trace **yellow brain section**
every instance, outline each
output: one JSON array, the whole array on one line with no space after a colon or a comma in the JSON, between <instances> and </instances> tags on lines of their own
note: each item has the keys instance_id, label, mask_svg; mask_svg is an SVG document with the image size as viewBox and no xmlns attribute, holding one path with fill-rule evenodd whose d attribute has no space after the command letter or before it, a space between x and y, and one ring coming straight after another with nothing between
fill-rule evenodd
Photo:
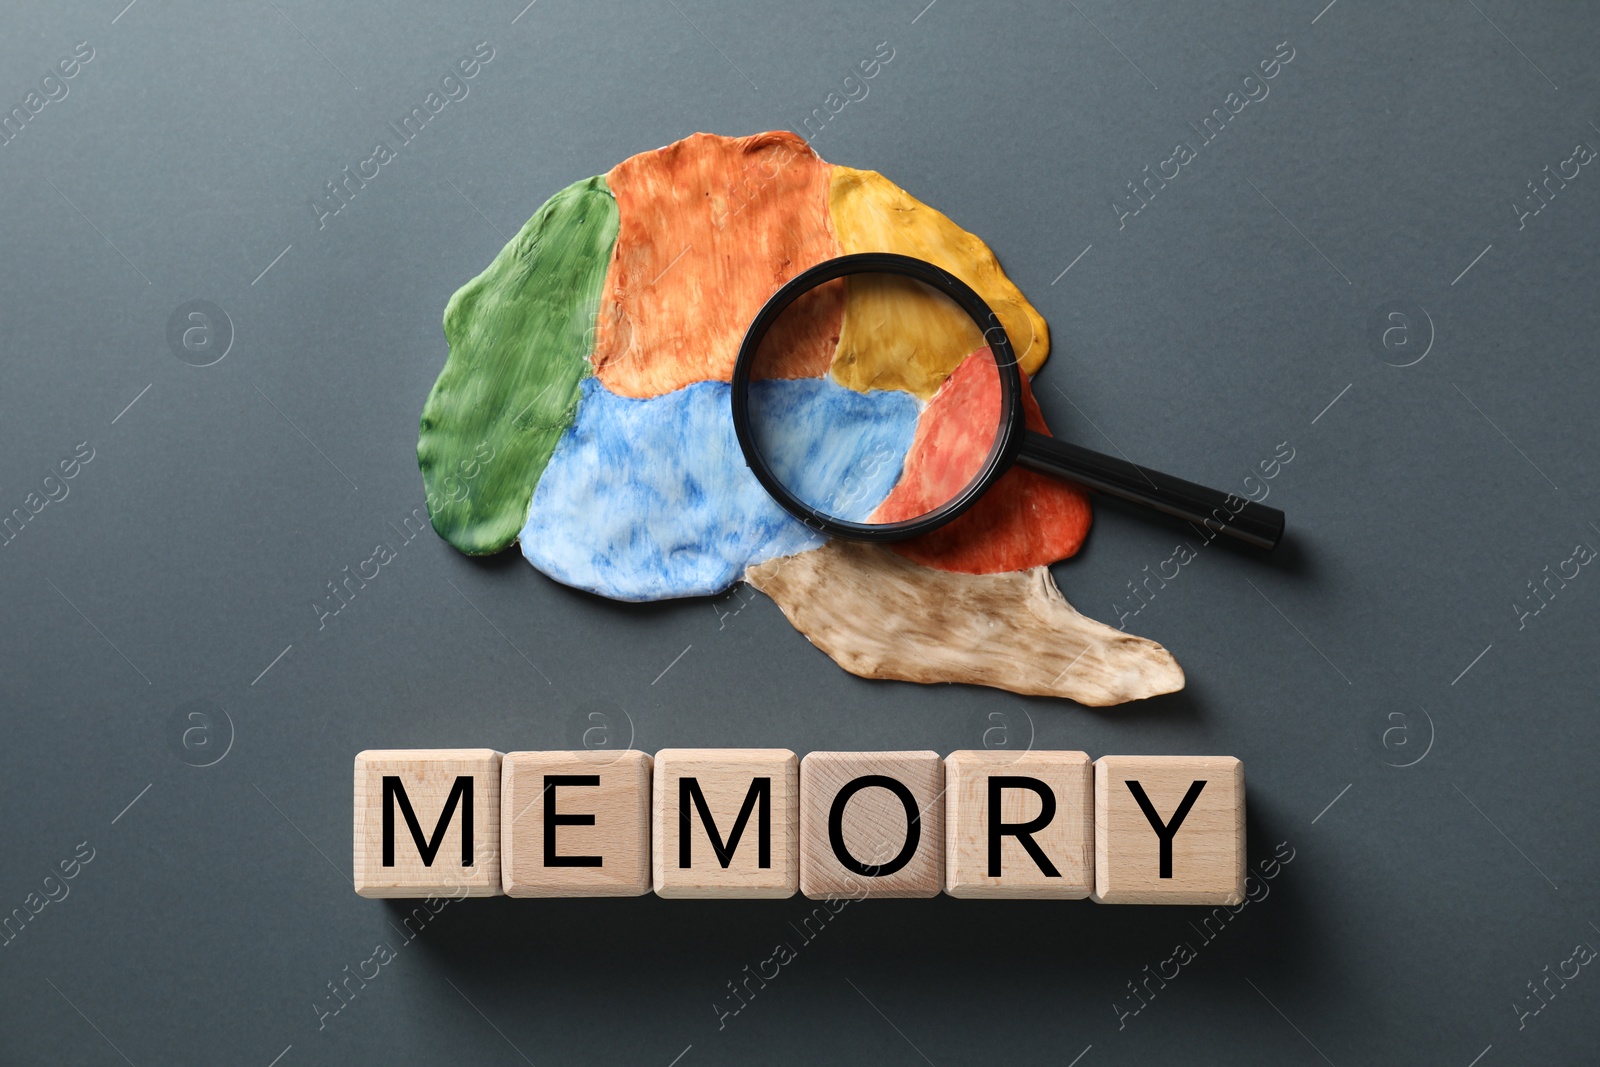
<instances>
[{"instance_id":1,"label":"yellow brain section","mask_svg":"<svg viewBox=\"0 0 1600 1067\"><path fill-rule=\"evenodd\" d=\"M829 210L842 253L893 252L933 262L970 285L999 316L1025 373L1033 376L1049 354L1048 330L1044 320L1003 273L994 255L982 241L877 173L834 165L829 186ZM848 277L840 339L830 372L837 381L855 390L902 389L924 398L931 396L964 357L985 344L977 326L951 301L909 280L879 276Z\"/></svg>"}]
</instances>

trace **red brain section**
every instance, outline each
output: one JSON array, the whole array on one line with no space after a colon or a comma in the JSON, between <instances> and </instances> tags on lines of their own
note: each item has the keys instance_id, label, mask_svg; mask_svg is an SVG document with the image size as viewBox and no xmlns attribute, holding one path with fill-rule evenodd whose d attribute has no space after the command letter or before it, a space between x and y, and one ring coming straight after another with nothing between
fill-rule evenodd
<instances>
[{"instance_id":1,"label":"red brain section","mask_svg":"<svg viewBox=\"0 0 1600 1067\"><path fill-rule=\"evenodd\" d=\"M890 545L896 553L925 566L960 573L1000 573L1047 564L1074 555L1091 526L1091 512L1085 492L1069 484L1016 467L1006 473L973 508L951 523L927 535ZM999 377L992 355L986 347L970 355L935 394L922 415L900 481L872 518L876 522L891 522L923 515L958 493L973 477L993 443L999 410ZM1028 379L1024 375L1023 402L1027 428L1048 434Z\"/></svg>"}]
</instances>

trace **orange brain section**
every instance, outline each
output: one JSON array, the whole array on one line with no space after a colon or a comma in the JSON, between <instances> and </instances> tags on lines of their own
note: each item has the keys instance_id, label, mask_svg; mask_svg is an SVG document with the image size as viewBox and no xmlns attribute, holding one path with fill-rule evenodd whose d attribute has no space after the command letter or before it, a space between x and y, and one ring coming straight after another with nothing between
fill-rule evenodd
<instances>
[{"instance_id":1,"label":"orange brain section","mask_svg":"<svg viewBox=\"0 0 1600 1067\"><path fill-rule=\"evenodd\" d=\"M969 512L928 535L889 545L894 551L918 564L947 571L976 574L1008 572L1046 564L1075 555L1089 531L1091 513L1086 494L1072 485L1015 467L1002 476ZM873 522L892 522L924 515L960 492L978 470L994 441L999 411L999 376L988 348L969 355L932 398L922 415L899 483L873 516ZM1028 380L1024 375L1023 404L1027 428L1048 433Z\"/></svg>"},{"instance_id":2,"label":"orange brain section","mask_svg":"<svg viewBox=\"0 0 1600 1067\"><path fill-rule=\"evenodd\" d=\"M841 253L828 213L830 168L801 138L780 131L742 138L697 134L663 148L631 157L610 170L606 180L618 204L619 230L599 307L593 362L599 380L615 394L638 398L657 396L702 380L729 380L748 323L776 289L804 269ZM826 373L837 348L843 304L843 286L829 285L808 297L804 314L788 315L780 326L796 334L771 338L789 354L785 376L819 376Z\"/></svg>"}]
</instances>

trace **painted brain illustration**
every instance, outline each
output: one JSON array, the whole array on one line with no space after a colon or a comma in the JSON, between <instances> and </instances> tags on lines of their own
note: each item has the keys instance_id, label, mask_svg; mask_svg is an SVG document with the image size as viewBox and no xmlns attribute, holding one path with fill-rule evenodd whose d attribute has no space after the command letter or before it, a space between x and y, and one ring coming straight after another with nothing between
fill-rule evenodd
<instances>
[{"instance_id":1,"label":"painted brain illustration","mask_svg":"<svg viewBox=\"0 0 1600 1067\"><path fill-rule=\"evenodd\" d=\"M517 544L529 562L556 581L621 601L714 595L742 579L773 598L798 630L848 671L867 677L980 684L1103 706L1180 689L1184 675L1165 648L1081 616L1062 597L1046 567L1077 552L1091 525L1089 502L1077 488L1014 468L964 516L931 534L883 547L828 540L778 507L745 466L730 414L729 381L749 321L780 285L818 262L849 253L886 250L931 261L971 285L998 314L1029 379L1049 355L1048 328L981 241L876 173L827 163L792 133L775 132L740 138L699 134L628 160L552 195L482 273L451 297L443 319L450 355L422 410L418 455L434 530L464 554L494 554ZM938 476L936 442L957 439L991 383L972 369L985 342L975 325L952 305L935 303L876 278L848 278L813 291L787 344L793 369L772 388L835 436L878 458L855 487L864 508L916 514L920 495ZM1048 433L1032 393L1024 389L1028 427Z\"/></svg>"}]
</instances>

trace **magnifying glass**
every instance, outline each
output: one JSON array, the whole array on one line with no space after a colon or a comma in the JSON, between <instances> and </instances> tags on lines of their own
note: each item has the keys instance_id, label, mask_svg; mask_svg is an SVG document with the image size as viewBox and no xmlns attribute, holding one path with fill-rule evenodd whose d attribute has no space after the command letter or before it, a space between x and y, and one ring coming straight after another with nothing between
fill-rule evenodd
<instances>
[{"instance_id":1,"label":"magnifying glass","mask_svg":"<svg viewBox=\"0 0 1600 1067\"><path fill-rule=\"evenodd\" d=\"M1026 428L1021 369L1001 321L972 288L935 264L894 253L863 253L834 258L811 267L780 287L754 318L743 340L732 377L731 400L735 431L748 466L769 494L792 515L818 532L856 541L883 542L915 537L944 526L971 508L1015 464L1212 530L1219 535L1267 550L1279 543L1286 523L1282 511L1050 437ZM874 295L864 303L873 329L894 340L897 323L909 327L901 361L927 357L927 323L945 321L958 328L943 344L959 344L968 354L925 402L892 378L876 384L869 374L842 385L830 368L838 323L825 312L840 305L840 285Z\"/></svg>"}]
</instances>

